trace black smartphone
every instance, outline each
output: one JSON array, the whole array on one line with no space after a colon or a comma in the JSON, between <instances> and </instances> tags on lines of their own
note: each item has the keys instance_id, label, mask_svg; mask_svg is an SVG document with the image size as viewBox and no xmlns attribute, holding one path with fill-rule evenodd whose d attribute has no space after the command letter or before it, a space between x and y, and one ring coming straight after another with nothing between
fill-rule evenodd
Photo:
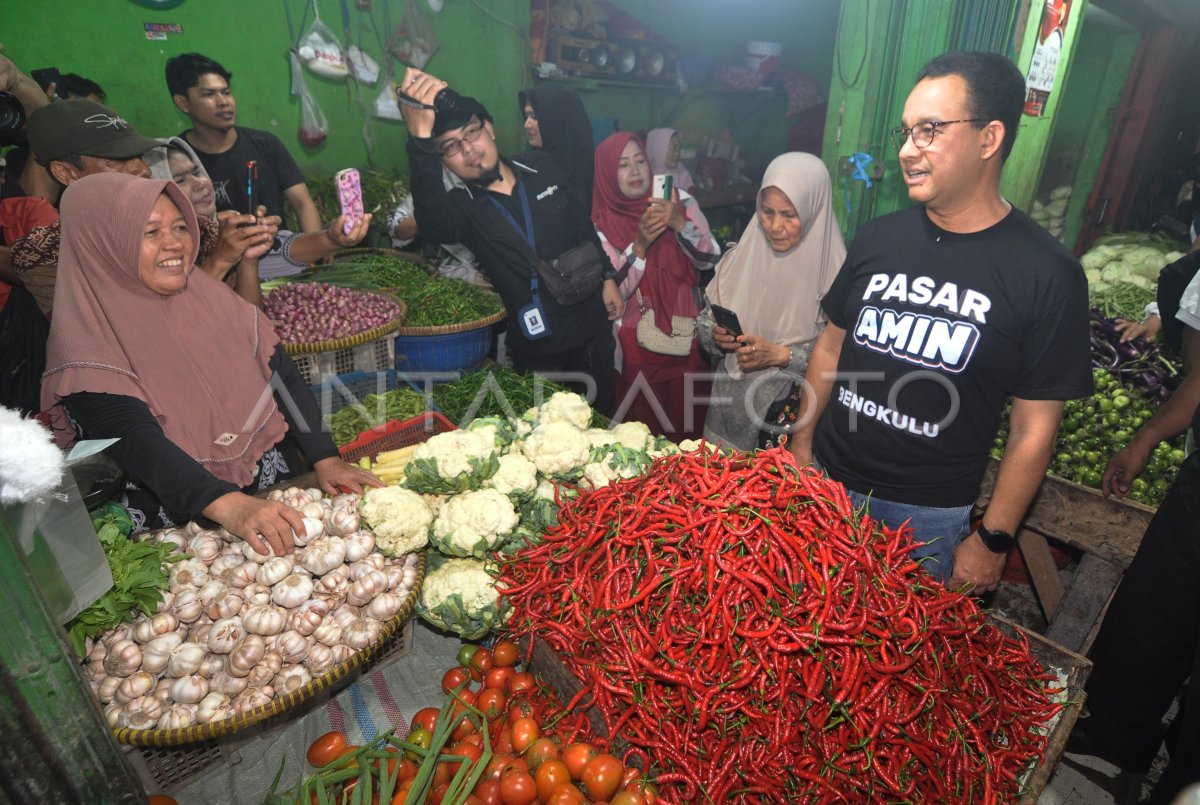
<instances>
[{"instance_id":1,"label":"black smartphone","mask_svg":"<svg viewBox=\"0 0 1200 805\"><path fill-rule=\"evenodd\" d=\"M737 314L731 310L715 304L710 304L714 320L717 324L735 336L742 336L744 333L740 324Z\"/></svg>"},{"instance_id":2,"label":"black smartphone","mask_svg":"<svg viewBox=\"0 0 1200 805\"><path fill-rule=\"evenodd\" d=\"M45 92L52 84L56 84L55 97L59 99L67 99L67 93L61 82L61 74L58 68L53 67L49 68L44 68L31 71L31 76L35 81Z\"/></svg>"},{"instance_id":3,"label":"black smartphone","mask_svg":"<svg viewBox=\"0 0 1200 805\"><path fill-rule=\"evenodd\" d=\"M251 215L257 215L258 199L258 165L257 161L251 160L246 163L246 191L248 208L247 213Z\"/></svg>"}]
</instances>

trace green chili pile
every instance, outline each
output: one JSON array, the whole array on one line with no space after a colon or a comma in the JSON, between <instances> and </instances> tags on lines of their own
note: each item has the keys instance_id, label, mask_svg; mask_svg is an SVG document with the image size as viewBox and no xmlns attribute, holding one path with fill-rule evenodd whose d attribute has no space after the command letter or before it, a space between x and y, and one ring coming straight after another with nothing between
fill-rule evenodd
<instances>
[{"instance_id":1,"label":"green chili pile","mask_svg":"<svg viewBox=\"0 0 1200 805\"><path fill-rule=\"evenodd\" d=\"M1044 754L1047 739L1037 730L1061 711L1052 682L1022 641L1005 636L965 595L946 591L907 556L912 545L905 534L885 530L851 506L843 488L777 449L751 455L686 453L657 460L647 475L585 493L561 508L561 526L504 564L499 583L515 634L534 634L556 650L602 715L611 739L628 746L625 762L637 761L657 780L665 802L926 802L993 803L1017 800L1022 772Z\"/></svg>"}]
</instances>

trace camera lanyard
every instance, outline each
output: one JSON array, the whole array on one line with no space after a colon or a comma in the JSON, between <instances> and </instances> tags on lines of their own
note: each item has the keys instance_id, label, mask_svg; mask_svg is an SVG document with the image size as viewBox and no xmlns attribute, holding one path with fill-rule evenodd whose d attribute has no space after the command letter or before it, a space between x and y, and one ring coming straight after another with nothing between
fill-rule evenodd
<instances>
[{"instance_id":1,"label":"camera lanyard","mask_svg":"<svg viewBox=\"0 0 1200 805\"><path fill-rule=\"evenodd\" d=\"M530 247L533 257L533 261L537 261L537 252L532 215L524 183L518 178L516 184L524 221L523 228L517 221L513 214L491 194L486 197L495 206L511 225L524 239ZM540 307L540 298L538 290L538 278L535 262L530 263L530 283L533 302Z\"/></svg>"}]
</instances>

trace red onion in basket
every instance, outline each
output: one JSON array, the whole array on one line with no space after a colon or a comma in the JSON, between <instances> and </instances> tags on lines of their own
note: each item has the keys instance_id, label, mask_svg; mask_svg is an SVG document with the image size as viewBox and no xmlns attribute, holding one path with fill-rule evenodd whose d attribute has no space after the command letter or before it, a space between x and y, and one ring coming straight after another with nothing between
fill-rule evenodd
<instances>
[{"instance_id":1,"label":"red onion in basket","mask_svg":"<svg viewBox=\"0 0 1200 805\"><path fill-rule=\"evenodd\" d=\"M264 300L264 312L274 323L281 339L286 343L309 343L353 336L388 323L400 315L400 306L394 301L382 295L318 283L292 283L280 286L269 293Z\"/></svg>"}]
</instances>

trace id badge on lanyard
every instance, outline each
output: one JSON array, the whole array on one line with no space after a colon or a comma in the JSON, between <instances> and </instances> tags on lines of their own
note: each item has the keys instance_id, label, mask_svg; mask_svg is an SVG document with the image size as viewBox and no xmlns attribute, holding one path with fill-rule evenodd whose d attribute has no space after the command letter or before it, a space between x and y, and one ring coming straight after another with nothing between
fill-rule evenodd
<instances>
[{"instance_id":1,"label":"id badge on lanyard","mask_svg":"<svg viewBox=\"0 0 1200 805\"><path fill-rule=\"evenodd\" d=\"M552 331L542 305L538 288L538 280L536 267L531 261L530 269L531 302L518 310L518 325L524 337L531 341L540 340L550 336ZM532 215L526 191L523 182L518 181L517 186L525 223L524 227L519 225L512 214L494 197L488 195L488 200L495 206L529 245L535 261L537 254Z\"/></svg>"}]
</instances>

